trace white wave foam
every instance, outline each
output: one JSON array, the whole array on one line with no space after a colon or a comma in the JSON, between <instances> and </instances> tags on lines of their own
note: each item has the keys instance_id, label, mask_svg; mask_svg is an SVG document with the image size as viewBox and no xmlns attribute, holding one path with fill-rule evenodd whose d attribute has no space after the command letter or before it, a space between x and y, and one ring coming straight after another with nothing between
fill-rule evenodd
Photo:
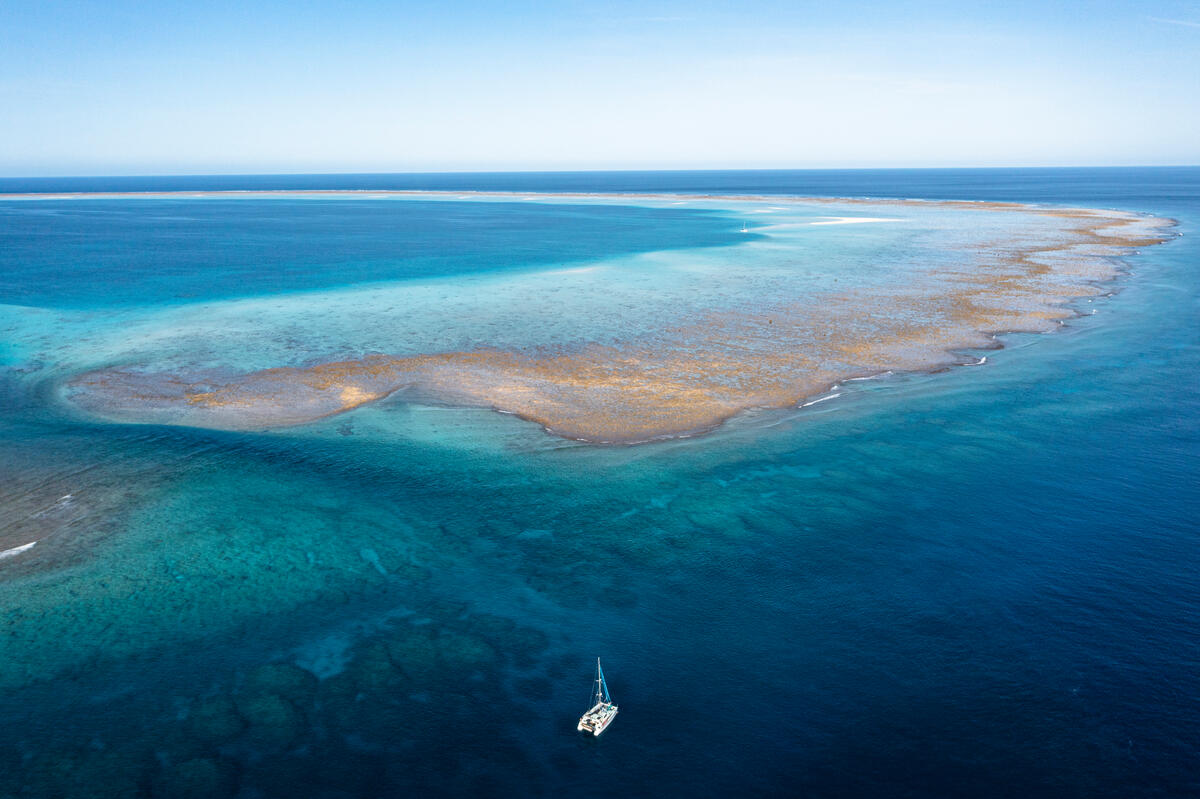
<instances>
[{"instance_id":1,"label":"white wave foam","mask_svg":"<svg viewBox=\"0 0 1200 799\"><path fill-rule=\"evenodd\" d=\"M36 545L37 541L32 542L0 552L0 560L16 556L32 548Z\"/></svg>"},{"instance_id":2,"label":"white wave foam","mask_svg":"<svg viewBox=\"0 0 1200 799\"><path fill-rule=\"evenodd\" d=\"M801 405L800 407L808 407L825 401L834 399L841 396L841 392L837 392L814 399Z\"/></svg>"}]
</instances>

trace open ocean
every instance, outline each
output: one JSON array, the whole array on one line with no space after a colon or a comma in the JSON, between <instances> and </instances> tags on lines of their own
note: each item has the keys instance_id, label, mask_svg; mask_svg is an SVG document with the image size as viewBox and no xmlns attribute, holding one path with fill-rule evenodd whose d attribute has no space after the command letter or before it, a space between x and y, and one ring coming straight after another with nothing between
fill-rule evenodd
<instances>
[{"instance_id":1,"label":"open ocean","mask_svg":"<svg viewBox=\"0 0 1200 799\"><path fill-rule=\"evenodd\" d=\"M589 264L732 259L751 241L736 213L661 203L311 197L0 199L0 553L37 539L34 548L0 558L0 797L216 796L261 797L459 796L1190 797L1200 788L1200 168L1162 168L341 175L0 179L0 193L318 189L674 193L989 200L1120 209L1175 218L1177 237L1125 260L1126 272L1054 335L1010 334L982 367L857 382L819 406L744 413L707 435L632 446L595 446L561 439L510 415L393 398L299 427L249 433L97 421L64 404L59 387L75 371L126 362L248 369L383 351L468 346L481 329L505 346L615 335L651 322L631 313L616 332L586 313L594 299L558 290ZM868 270L871 247L902 261L923 238L858 224L852 244L829 228L805 256L847 282L889 279ZM599 655L620 715L598 740L575 732ZM505 307L513 285L539 290L538 306ZM385 310L399 319L395 342L370 321ZM501 308L485 318L444 310L487 307Z\"/></svg>"}]
</instances>

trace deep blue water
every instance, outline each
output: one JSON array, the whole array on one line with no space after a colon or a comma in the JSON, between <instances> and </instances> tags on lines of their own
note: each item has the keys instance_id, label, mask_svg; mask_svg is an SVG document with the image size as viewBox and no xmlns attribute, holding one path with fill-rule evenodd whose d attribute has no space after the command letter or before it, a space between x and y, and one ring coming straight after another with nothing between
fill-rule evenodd
<instances>
[{"instance_id":1,"label":"deep blue water","mask_svg":"<svg viewBox=\"0 0 1200 799\"><path fill-rule=\"evenodd\" d=\"M1002 200L1032 202L1137 202L1192 198L1200 166L1182 167L1042 168L669 171L482 173L139 176L100 177L0 178L0 192L275 190L398 190L600 192L662 192L728 194L793 194L818 196L915 197L930 199Z\"/></svg>"},{"instance_id":2,"label":"deep blue water","mask_svg":"<svg viewBox=\"0 0 1200 799\"><path fill-rule=\"evenodd\" d=\"M277 200L267 203L238 200L192 200L93 199L87 202L44 200L31 209L27 201L0 201L0 298L3 302L36 306L87 307L207 300L392 280L442 278L483 272L571 263L629 252L731 243L737 239L734 225L714 226L711 214L693 210L670 211L671 225L660 224L662 210L623 206L579 208L571 205L454 203L440 202L369 203L340 200Z\"/></svg>"},{"instance_id":3,"label":"deep blue water","mask_svg":"<svg viewBox=\"0 0 1200 799\"><path fill-rule=\"evenodd\" d=\"M480 411L423 410L400 403L378 406L293 434L239 434L94 423L62 415L34 367L5 375L1 397L5 526L64 524L42 561L0 563L5 656L57 671L5 685L0 702L0 795L236 795L241 796L558 795L580 791L621 795L1186 797L1200 794L1200 253L1200 168L1127 170L992 170L98 179L51 183L0 181L0 190L227 188L437 188L770 192L1013 200L1115 207L1175 217L1183 236L1134 258L1115 295L1053 336L1015 336L981 368L862 384L814 412L751 414L708 436L625 449L555 443L533 426ZM603 738L585 741L573 732L598 653L621 713ZM691 214L657 214L651 227L625 216L629 252L684 242L697 231ZM579 257L595 257L612 237L607 210L571 220L557 248L591 235ZM146 289L174 302L194 277L186 267ZM90 504L87 516L26 498L70 493ZM135 260L148 263L143 219L120 239ZM39 254L44 270L69 261L73 245L53 235L55 252ZM295 663L323 672L320 684L260 666ZM342 653L345 668L321 671L315 652ZM492 246L484 235L458 253L463 265ZM251 277L255 293L279 285L274 277ZM332 225L322 251L340 251ZM240 215L219 230L243 231ZM313 256L309 275L331 261Z\"/></svg>"}]
</instances>

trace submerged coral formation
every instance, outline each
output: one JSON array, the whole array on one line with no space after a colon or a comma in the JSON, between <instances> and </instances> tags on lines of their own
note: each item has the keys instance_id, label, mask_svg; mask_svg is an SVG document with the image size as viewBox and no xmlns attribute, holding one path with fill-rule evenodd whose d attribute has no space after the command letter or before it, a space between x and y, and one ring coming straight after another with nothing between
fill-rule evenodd
<instances>
[{"instance_id":1,"label":"submerged coral formation","mask_svg":"<svg viewBox=\"0 0 1200 799\"><path fill-rule=\"evenodd\" d=\"M408 740L413 729L435 729L448 740L464 741L485 731L499 732L504 722L494 721L484 730L478 722L478 708L506 693L497 687L499 670L513 667L512 658L536 658L547 649L544 636L507 618L475 613L456 630L397 623L352 647L343 671L322 680L291 662L271 662L249 668L235 683L218 683L208 694L181 699L177 711L145 714L143 735L126 738L97 737L85 746L53 746L10 767L28 795L108 797L209 797L238 795L332 795L392 793L385 787L446 777L428 773L429 752ZM363 740L396 741L382 750L359 743ZM470 774L462 776L464 792L473 793ZM400 770L389 775L388 763Z\"/></svg>"}]
</instances>

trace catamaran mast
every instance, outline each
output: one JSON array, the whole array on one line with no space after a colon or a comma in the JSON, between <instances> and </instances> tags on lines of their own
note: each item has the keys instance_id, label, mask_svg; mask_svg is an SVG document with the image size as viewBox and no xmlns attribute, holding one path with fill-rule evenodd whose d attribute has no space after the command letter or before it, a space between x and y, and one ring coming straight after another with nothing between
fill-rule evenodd
<instances>
[{"instance_id":1,"label":"catamaran mast","mask_svg":"<svg viewBox=\"0 0 1200 799\"><path fill-rule=\"evenodd\" d=\"M597 658L597 703L602 702L606 703L610 701L605 683L599 658Z\"/></svg>"}]
</instances>

